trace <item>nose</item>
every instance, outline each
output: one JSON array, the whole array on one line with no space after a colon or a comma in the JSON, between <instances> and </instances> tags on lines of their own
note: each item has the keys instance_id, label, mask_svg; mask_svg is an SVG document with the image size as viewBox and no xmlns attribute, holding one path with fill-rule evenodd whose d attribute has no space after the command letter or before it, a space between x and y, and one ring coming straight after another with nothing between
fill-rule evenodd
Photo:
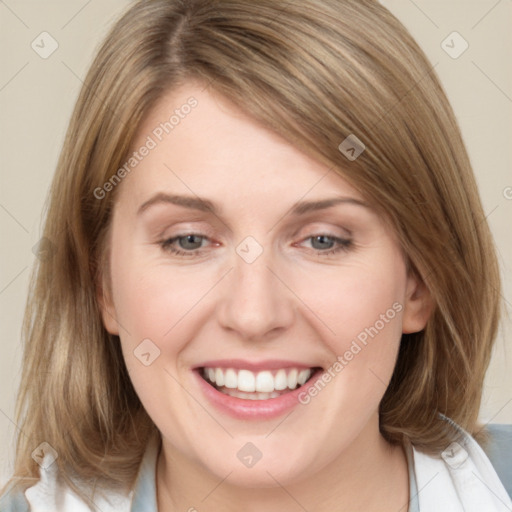
<instances>
[{"instance_id":1,"label":"nose","mask_svg":"<svg viewBox=\"0 0 512 512\"><path fill-rule=\"evenodd\" d=\"M285 273L278 267L269 250L265 250L254 262L249 262L237 254L234 258L234 267L227 277L221 301L217 311L218 319L223 328L237 333L240 338L255 341L268 339L283 332L293 323L295 310L293 300L294 295L289 289Z\"/></svg>"}]
</instances>

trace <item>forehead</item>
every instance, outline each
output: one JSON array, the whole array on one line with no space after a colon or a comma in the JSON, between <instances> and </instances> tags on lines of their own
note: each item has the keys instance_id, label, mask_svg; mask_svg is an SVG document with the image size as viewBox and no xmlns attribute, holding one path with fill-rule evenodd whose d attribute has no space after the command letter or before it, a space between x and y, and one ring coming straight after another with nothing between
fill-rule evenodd
<instances>
[{"instance_id":1,"label":"forehead","mask_svg":"<svg viewBox=\"0 0 512 512\"><path fill-rule=\"evenodd\" d=\"M202 85L191 82L167 93L159 99L140 125L131 150L139 154L135 166L123 185L132 200L143 201L150 194L160 191L207 197L213 197L223 203L234 201L265 201L296 202L306 196L314 197L339 194L361 199L361 195L330 167L315 160L276 134L265 128L224 97Z\"/></svg>"}]
</instances>

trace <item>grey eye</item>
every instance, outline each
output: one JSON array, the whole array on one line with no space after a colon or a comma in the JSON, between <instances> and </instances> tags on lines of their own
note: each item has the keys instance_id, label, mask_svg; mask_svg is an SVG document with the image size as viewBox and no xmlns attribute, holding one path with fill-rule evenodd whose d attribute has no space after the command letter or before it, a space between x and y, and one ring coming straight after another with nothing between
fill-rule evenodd
<instances>
[{"instance_id":1,"label":"grey eye","mask_svg":"<svg viewBox=\"0 0 512 512\"><path fill-rule=\"evenodd\" d=\"M332 237L324 235L320 235L309 238L312 240L312 244L313 248L321 250L324 249L330 249L332 248L335 241L334 237ZM315 242L319 242L319 243L315 248Z\"/></svg>"},{"instance_id":2,"label":"grey eye","mask_svg":"<svg viewBox=\"0 0 512 512\"><path fill-rule=\"evenodd\" d=\"M186 249L191 250L200 248L204 237L199 235L189 234L191 235L182 236L177 238L179 245L182 249Z\"/></svg>"}]
</instances>

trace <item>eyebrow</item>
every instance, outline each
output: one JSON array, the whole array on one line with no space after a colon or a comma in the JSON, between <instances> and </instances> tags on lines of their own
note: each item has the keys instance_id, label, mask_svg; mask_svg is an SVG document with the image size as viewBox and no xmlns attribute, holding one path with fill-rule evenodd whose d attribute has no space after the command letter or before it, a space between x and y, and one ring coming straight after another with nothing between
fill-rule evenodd
<instances>
[{"instance_id":1,"label":"eyebrow","mask_svg":"<svg viewBox=\"0 0 512 512\"><path fill-rule=\"evenodd\" d=\"M210 213L217 216L221 214L220 209L217 205L210 200L198 197L179 195L174 195L163 193L158 193L140 206L137 213L139 215L151 207L158 204L173 204L187 208ZM337 196L336 197L312 201L300 201L291 206L290 213L293 217L316 211L327 209L340 204L351 204L367 208L371 208L366 202L350 197Z\"/></svg>"}]
</instances>

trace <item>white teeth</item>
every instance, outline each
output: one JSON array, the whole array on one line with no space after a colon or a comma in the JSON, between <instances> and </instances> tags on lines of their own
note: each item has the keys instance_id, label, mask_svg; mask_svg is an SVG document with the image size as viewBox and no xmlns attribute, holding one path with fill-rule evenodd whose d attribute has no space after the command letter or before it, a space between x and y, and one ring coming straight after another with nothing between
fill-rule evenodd
<instances>
[{"instance_id":1,"label":"white teeth","mask_svg":"<svg viewBox=\"0 0 512 512\"><path fill-rule=\"evenodd\" d=\"M311 375L311 371L310 369L306 369L299 372L297 380L298 385L301 386L308 380Z\"/></svg>"},{"instance_id":2,"label":"white teeth","mask_svg":"<svg viewBox=\"0 0 512 512\"><path fill-rule=\"evenodd\" d=\"M298 373L297 369L292 369L289 373L287 378L288 382L288 385L289 389L295 389L297 386L297 379Z\"/></svg>"},{"instance_id":3,"label":"white teeth","mask_svg":"<svg viewBox=\"0 0 512 512\"><path fill-rule=\"evenodd\" d=\"M258 399L262 400L279 396L284 393L276 393L279 392L287 392L305 384L312 374L312 369L300 369L295 368L287 369L280 369L276 371L267 371L254 372L245 369L237 370L230 368L210 368L203 368L203 374L204 378L213 384L222 391L232 396L249 399Z\"/></svg>"},{"instance_id":4,"label":"white teeth","mask_svg":"<svg viewBox=\"0 0 512 512\"><path fill-rule=\"evenodd\" d=\"M280 394L276 392L266 393L261 392L259 393L248 393L236 390L235 390L225 388L220 391L226 394L238 398L250 400L267 400L271 398L276 398L280 396Z\"/></svg>"},{"instance_id":5,"label":"white teeth","mask_svg":"<svg viewBox=\"0 0 512 512\"><path fill-rule=\"evenodd\" d=\"M274 379L270 371L262 371L257 374L256 381L256 391L261 392L270 392L274 391Z\"/></svg>"},{"instance_id":6,"label":"white teeth","mask_svg":"<svg viewBox=\"0 0 512 512\"><path fill-rule=\"evenodd\" d=\"M236 372L232 369L228 369L225 373L225 380L224 385L228 388L234 389L237 388L238 380Z\"/></svg>"},{"instance_id":7,"label":"white teeth","mask_svg":"<svg viewBox=\"0 0 512 512\"><path fill-rule=\"evenodd\" d=\"M254 375L251 371L247 370L240 370L238 374L238 384L237 386L239 390L249 392L254 392L256 389L256 380ZM218 386L218 381L217 384Z\"/></svg>"},{"instance_id":8,"label":"white teeth","mask_svg":"<svg viewBox=\"0 0 512 512\"><path fill-rule=\"evenodd\" d=\"M224 386L224 374L222 370L223 369L217 368L215 371L215 382L219 387Z\"/></svg>"},{"instance_id":9,"label":"white teeth","mask_svg":"<svg viewBox=\"0 0 512 512\"><path fill-rule=\"evenodd\" d=\"M275 377L274 380L274 384L275 390L283 390L287 388L288 387L288 383L287 379L286 372L283 368L277 372Z\"/></svg>"}]
</instances>

